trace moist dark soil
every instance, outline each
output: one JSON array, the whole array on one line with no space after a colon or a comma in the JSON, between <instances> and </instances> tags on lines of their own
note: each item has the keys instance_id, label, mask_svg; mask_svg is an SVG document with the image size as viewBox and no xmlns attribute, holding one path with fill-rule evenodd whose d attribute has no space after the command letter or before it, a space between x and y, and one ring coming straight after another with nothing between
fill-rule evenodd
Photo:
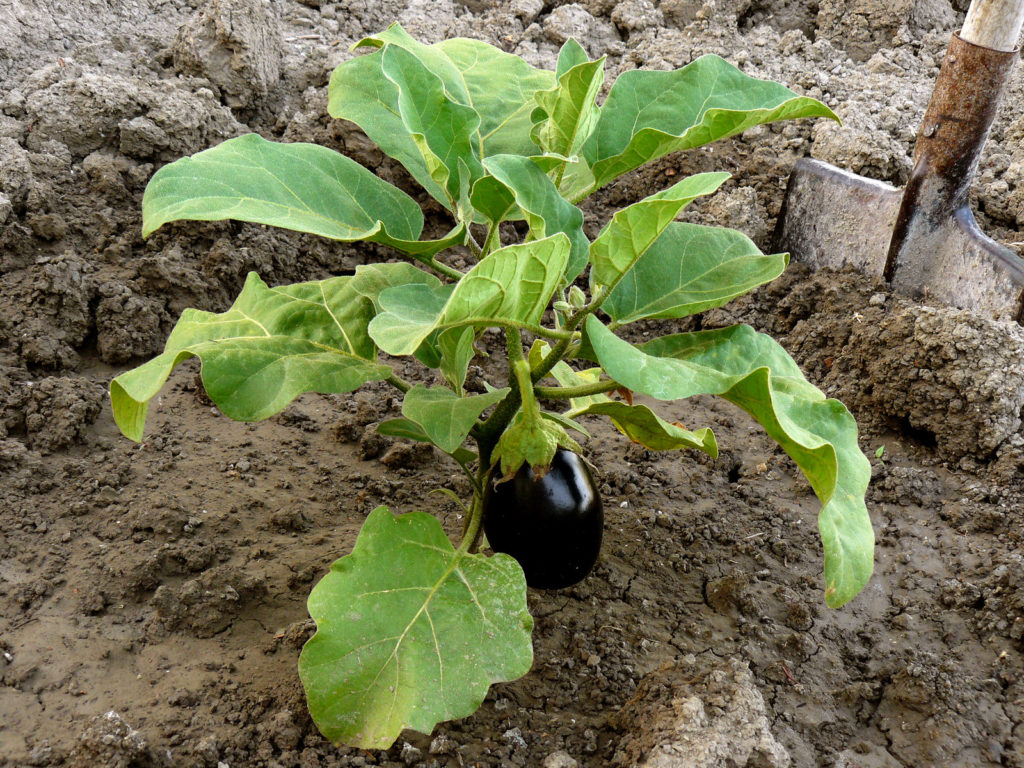
<instances>
[{"instance_id":1,"label":"moist dark soil","mask_svg":"<svg viewBox=\"0 0 1024 768\"><path fill-rule=\"evenodd\" d=\"M363 519L377 505L434 512L454 535L460 512L436 487L467 494L469 484L445 456L377 435L374 424L399 412L383 384L345 397L304 395L277 417L252 425L229 421L204 397L194 365L180 367L151 408L145 441L138 446L118 434L104 393L110 378L157 353L183 307L225 310L250 269L272 284L342 274L389 253L236 223L171 225L141 240L141 191L159 165L245 132L330 145L410 190L411 181L352 127L327 117L325 82L353 42L398 20L419 39L476 36L551 69L565 37L576 36L594 56L608 53L610 76L635 67L674 68L708 51L830 104L844 120L761 127L705 151L665 158L613 185L587 204L595 230L614 210L694 171L729 170L735 179L688 214L689 220L737 227L767 249L792 162L807 154L898 185L908 174L913 138L949 35L960 23L967 0L715 0L588 0L573 4L535 0L208 0L67 1L0 0L0 766L271 768L357 766L835 766L1024 766L1024 433L1024 330L908 300L856 273L814 273L796 263L775 283L702 317L636 328L639 334L749 323L779 339L817 385L852 408L874 469L868 502L877 537L876 573L863 593L840 611L825 608L816 499L795 466L742 411L706 397L655 406L671 421L713 428L723 449L718 461L693 453L650 453L596 420L584 445L605 501L605 542L596 570L575 588L528 593L535 621L533 670L519 681L495 686L476 715L423 734L408 732L386 753L334 747L319 736L307 713L295 666L311 630L304 598L332 561L350 550ZM1024 77L1017 72L982 162L974 201L984 230L1016 248L1024 211ZM495 354L472 375L497 380L503 365L496 338L483 338ZM433 228L445 230L438 210L427 205ZM427 373L408 365L402 375L422 381Z\"/></svg>"}]
</instances>

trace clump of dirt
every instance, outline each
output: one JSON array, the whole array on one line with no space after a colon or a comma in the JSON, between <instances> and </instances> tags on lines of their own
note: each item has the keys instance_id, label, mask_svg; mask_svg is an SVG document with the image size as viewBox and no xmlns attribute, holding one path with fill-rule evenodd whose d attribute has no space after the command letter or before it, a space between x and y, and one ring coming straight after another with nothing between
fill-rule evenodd
<instances>
[{"instance_id":1,"label":"clump of dirt","mask_svg":"<svg viewBox=\"0 0 1024 768\"><path fill-rule=\"evenodd\" d=\"M184 307L224 310L253 268L271 285L347 272L388 252L235 223L180 223L141 239L139 210L146 182L159 165L244 132L324 144L366 164L424 202L430 233L447 231L441 210L355 128L326 115L326 79L352 43L398 20L418 39L472 35L552 69L561 43L573 35L595 56L608 54L606 86L628 68L676 68L705 53L719 53L752 75L776 79L833 107L845 124L803 121L759 128L700 152L665 158L607 188L585 204L592 236L613 211L698 170L731 170L735 179L687 213L692 221L738 227L767 249L792 162L808 154L896 184L906 178L915 133L949 35L966 9L962 0L819 0L579 0L387 0L383 2L224 0L102 3L0 3L0 400L0 765L393 766L602 766L684 747L691 762L725 749L736 763L809 766L1023 765L1024 573L1020 557L1024 480L1020 329L913 303L853 274L813 274L794 264L779 281L716 312L659 327L681 330L745 321L781 339L816 384L849 403L861 426L861 447L874 458L869 503L878 538L876 574L863 594L840 612L822 606L818 501L792 463L733 406L705 398L653 406L670 420L715 428L723 455L655 454L624 442L597 421L583 447L596 465L607 518L605 547L595 572L576 588L528 596L536 620L534 669L519 682L495 686L478 714L423 735L409 732L389 751L371 753L328 745L307 716L294 664L311 630L304 597L333 560L349 551L365 515L377 505L431 511L456 535L462 511L431 488L469 492L459 468L432 450L379 436L374 425L400 412L383 384L349 397L307 396L261 425L236 424L215 413L185 365L154 402L144 444L131 444L118 434L102 394L112 376L158 351ZM1024 219L1024 73L1017 71L986 151L975 195L985 230L1013 244ZM497 380L502 352L485 336L491 356L470 374L474 392Z\"/></svg>"},{"instance_id":2,"label":"clump of dirt","mask_svg":"<svg viewBox=\"0 0 1024 768\"><path fill-rule=\"evenodd\" d=\"M176 72L206 78L214 87L214 94L229 107L236 110L250 110L258 106L276 87L280 78L283 53L280 21L271 2L254 3L249 0L216 0L204 6L179 29L172 50L174 67Z\"/></svg>"},{"instance_id":3,"label":"clump of dirt","mask_svg":"<svg viewBox=\"0 0 1024 768\"><path fill-rule=\"evenodd\" d=\"M668 665L645 677L640 683L636 693L616 717L616 725L626 732L613 759L613 765L624 766L640 765L661 768L683 765L699 768L714 768L725 765L738 767L787 768L792 764L788 752L772 735L763 698L746 663L731 659L700 669L695 656L686 656L675 665Z\"/></svg>"}]
</instances>

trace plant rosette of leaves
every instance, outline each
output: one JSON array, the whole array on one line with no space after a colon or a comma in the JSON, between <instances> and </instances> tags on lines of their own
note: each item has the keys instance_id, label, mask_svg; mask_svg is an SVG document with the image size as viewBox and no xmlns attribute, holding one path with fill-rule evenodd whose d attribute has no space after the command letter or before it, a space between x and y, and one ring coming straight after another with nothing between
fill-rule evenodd
<instances>
[{"instance_id":1,"label":"plant rosette of leaves","mask_svg":"<svg viewBox=\"0 0 1024 768\"><path fill-rule=\"evenodd\" d=\"M450 213L451 230L441 239L422 240L423 215L415 200L340 153L312 144L271 142L249 134L172 163L155 173L143 197L144 236L171 221L232 219L287 228L341 241L365 240L388 245L407 260L358 266L354 274L271 288L252 272L231 308L221 314L185 309L160 356L115 378L109 387L115 420L125 436L141 441L148 405L178 363L198 356L207 394L228 417L247 421L265 420L304 392L347 393L370 381L387 381L403 394L402 417L378 425L383 434L431 443L462 466L474 489L462 538L454 547L435 518L420 511L394 517L384 506L369 514L351 553L337 560L309 596L308 607L318 629L300 654L299 669L311 714L327 739L366 748L387 748L405 727L429 733L439 721L471 715L491 684L525 675L533 661L524 572L509 555L478 553L484 489L494 476L512 477L525 462L541 476L559 447L580 450L567 433L582 415L605 416L629 439L654 450L695 449L717 457L715 435L668 422L647 406L613 399L608 394L628 389L663 401L714 393L745 409L796 462L820 500L826 604L838 608L859 593L872 572L873 534L864 499L871 466L858 447L856 424L846 408L811 385L778 343L746 326L664 336L637 345L615 332L641 319L673 320L710 309L777 277L787 265L788 254L765 255L741 232L674 221L690 200L715 192L729 174L702 172L617 211L592 242L585 236L580 202L616 178L667 153L689 149L777 120L835 116L826 106L775 83L749 77L719 57L706 55L675 71L629 71L618 77L599 106L604 59L592 61L573 39L562 47L555 72L540 70L483 42L461 38L421 45L397 25L355 44L367 52L337 67L329 84L330 115L354 122ZM502 331L508 344L508 376L481 395L463 389L477 337L488 328ZM380 359L412 356L439 374L444 384L412 386ZM453 248L475 263L464 273L445 260ZM542 404L562 401L568 412L545 410ZM522 333L535 339L527 353Z\"/></svg>"}]
</instances>

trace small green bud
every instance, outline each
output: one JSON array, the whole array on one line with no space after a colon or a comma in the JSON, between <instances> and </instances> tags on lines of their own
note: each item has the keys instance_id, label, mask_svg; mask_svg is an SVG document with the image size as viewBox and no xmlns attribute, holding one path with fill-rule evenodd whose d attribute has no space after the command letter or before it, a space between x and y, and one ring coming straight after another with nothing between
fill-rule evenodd
<instances>
[{"instance_id":1,"label":"small green bud","mask_svg":"<svg viewBox=\"0 0 1024 768\"><path fill-rule=\"evenodd\" d=\"M574 284L570 289L568 301L573 307L578 308L585 306L586 302L586 296L583 290Z\"/></svg>"}]
</instances>

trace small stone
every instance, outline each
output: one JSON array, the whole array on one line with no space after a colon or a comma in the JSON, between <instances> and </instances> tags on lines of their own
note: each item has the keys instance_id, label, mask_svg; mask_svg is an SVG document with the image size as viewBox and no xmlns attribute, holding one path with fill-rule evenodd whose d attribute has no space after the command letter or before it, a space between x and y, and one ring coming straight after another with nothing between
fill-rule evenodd
<instances>
[{"instance_id":1,"label":"small stone","mask_svg":"<svg viewBox=\"0 0 1024 768\"><path fill-rule=\"evenodd\" d=\"M543 768L578 768L578 762L564 750L559 750L548 755L543 762Z\"/></svg>"},{"instance_id":2,"label":"small stone","mask_svg":"<svg viewBox=\"0 0 1024 768\"><path fill-rule=\"evenodd\" d=\"M879 292L872 294L869 300L869 306L880 306L885 304L886 300L886 294Z\"/></svg>"}]
</instances>

